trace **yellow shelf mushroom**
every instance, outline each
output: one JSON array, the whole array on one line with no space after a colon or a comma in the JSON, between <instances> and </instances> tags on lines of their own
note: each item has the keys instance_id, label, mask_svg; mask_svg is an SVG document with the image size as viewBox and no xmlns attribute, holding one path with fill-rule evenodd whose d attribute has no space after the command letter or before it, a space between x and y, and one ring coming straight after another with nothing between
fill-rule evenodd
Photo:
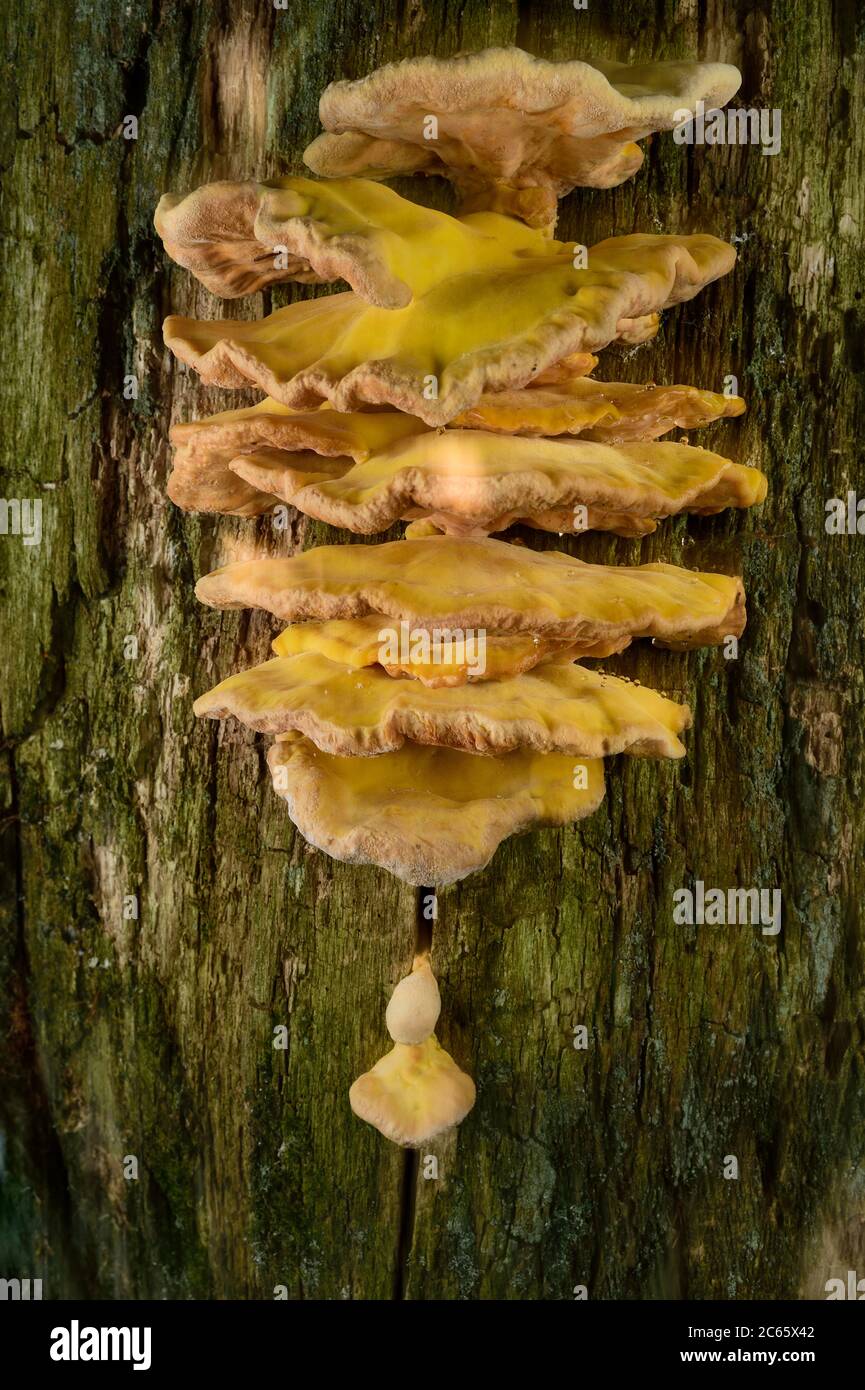
<instances>
[{"instance_id":1,"label":"yellow shelf mushroom","mask_svg":"<svg viewBox=\"0 0 865 1390\"><path fill-rule=\"evenodd\" d=\"M525 289L525 272L553 272L562 265L574 267L577 243L555 241L518 220L495 212L472 213L459 218L415 203L370 180L349 178L324 181L291 175L265 182L215 182L185 195L164 194L153 219L169 255L222 297L235 297L280 281L346 281L359 298L380 309L402 309L454 283L482 293L484 281L507 279ZM636 333L638 342L655 326L643 322L660 308L659 304L618 315L625 325L619 337ZM588 253L588 270L598 252L597 246Z\"/></svg>"},{"instance_id":2,"label":"yellow shelf mushroom","mask_svg":"<svg viewBox=\"0 0 865 1390\"><path fill-rule=\"evenodd\" d=\"M153 221L169 255L222 297L235 297L283 280L346 281L361 299L381 308L400 309L437 287L443 278L511 273L528 258L546 262L561 256L574 257L571 244L553 242L518 221L492 213L459 219L409 201L390 189L365 179L314 180L306 176L286 176L265 183L216 182L185 195L165 194L160 201Z\"/></svg>"},{"instance_id":3,"label":"yellow shelf mushroom","mask_svg":"<svg viewBox=\"0 0 865 1390\"><path fill-rule=\"evenodd\" d=\"M528 388L483 395L477 405L461 413L452 423L455 427L482 430L503 434L542 436L578 435L598 442L616 444L653 440L676 428L689 430L744 413L745 401L739 396L728 396L687 385L662 385L599 381L585 374L543 384L531 383Z\"/></svg>"},{"instance_id":4,"label":"yellow shelf mushroom","mask_svg":"<svg viewBox=\"0 0 865 1390\"><path fill-rule=\"evenodd\" d=\"M722 107L737 91L742 77L736 68L722 63L670 62L629 66L613 62L547 61L510 46L450 58L418 57L390 64L358 80L333 82L322 95L318 112L325 132L306 149L304 160L313 171L326 176L362 175L380 179L413 172L442 175L454 182L466 206L507 211L543 228L555 223L557 199L576 186L613 187L629 177L642 165L643 153L634 142L655 131L672 129L685 109Z\"/></svg>"},{"instance_id":5,"label":"yellow shelf mushroom","mask_svg":"<svg viewBox=\"0 0 865 1390\"><path fill-rule=\"evenodd\" d=\"M471 258L461 258L456 273L445 257L428 265L431 282L403 308L378 308L350 291L290 305L256 322L200 321L171 316L164 323L165 342L176 356L193 367L207 383L230 388L253 384L286 406L311 410L327 399L340 412L371 405L390 405L437 427L446 424L488 392L522 387L562 359L593 352L620 337L642 337L655 330L657 311L694 297L704 286L730 270L736 258L734 248L712 236L625 236L604 241L589 250L587 268L575 270L572 245L545 240L515 221L490 213L471 217Z\"/></svg>"},{"instance_id":6,"label":"yellow shelf mushroom","mask_svg":"<svg viewBox=\"0 0 865 1390\"><path fill-rule=\"evenodd\" d=\"M433 1035L418 1045L395 1044L391 1051L355 1082L349 1092L350 1106L357 1116L375 1127L387 1138L404 1147L417 1147L456 1126L474 1106L476 1095L474 1083L456 1064Z\"/></svg>"},{"instance_id":7,"label":"yellow shelf mushroom","mask_svg":"<svg viewBox=\"0 0 865 1390\"><path fill-rule=\"evenodd\" d=\"M168 494L182 509L254 515L269 511L280 502L294 502L295 494L308 485L344 477L353 463L362 463L409 438L429 436L431 428L415 417L391 410L340 413L326 408L301 413L268 398L254 406L172 426L169 436L176 450L173 470L168 483ZM693 429L717 419L743 413L745 401L688 386L661 387L602 382L583 376L544 385L482 396L477 405L455 417L450 426L496 434L533 437L580 436L600 443L615 444L654 440L675 427Z\"/></svg>"},{"instance_id":8,"label":"yellow shelf mushroom","mask_svg":"<svg viewBox=\"0 0 865 1390\"><path fill-rule=\"evenodd\" d=\"M372 614L410 622L413 628L447 627L501 633L525 633L586 644L644 636L677 648L720 643L743 632L746 618L744 590L740 579L657 562L639 566L594 566L557 551L535 551L491 539L463 539L445 536L402 540L367 546L322 546L288 557L266 557L234 562L200 578L195 593L203 603L219 608L259 607L287 621L360 618Z\"/></svg>"},{"instance_id":9,"label":"yellow shelf mushroom","mask_svg":"<svg viewBox=\"0 0 865 1390\"><path fill-rule=\"evenodd\" d=\"M352 1084L348 1100L355 1114L378 1129L387 1138L405 1147L415 1147L458 1125L472 1109L476 1096L475 1084L439 1044L433 1031L439 1016L441 1004L437 983L425 955L414 960L412 974L397 984L386 1011L386 1025L395 1047Z\"/></svg>"},{"instance_id":10,"label":"yellow shelf mushroom","mask_svg":"<svg viewBox=\"0 0 865 1390\"><path fill-rule=\"evenodd\" d=\"M457 57L412 59L326 89L319 108L326 131L305 153L307 164L333 181L287 176L264 183L219 183L161 199L154 221L168 253L218 295L236 297L280 281L347 282L350 291L290 305L254 323L166 319L164 341L207 382L228 388L256 385L269 395L256 406L173 427L175 462L168 493L182 508L253 516L284 503L354 532L373 533L402 518L426 533L383 546L326 546L286 558L262 557L227 565L200 579L196 595L212 607L261 607L292 624L274 640L274 659L229 677L195 702L196 715L233 718L276 736L267 756L274 786L307 841L343 862L375 864L413 885L450 884L486 865L504 838L533 826L570 824L596 811L604 796L604 755L681 757L690 709L653 690L574 663L574 658L609 656L641 636L678 648L720 642L745 628L744 591L738 578L655 564L624 568L588 565L556 552L532 552L486 538L516 520L565 533L594 527L640 536L674 513L751 506L766 495L763 474L688 443L656 443L665 432L741 413L745 403L687 386L647 387L590 380L597 350L614 341L642 343L658 332L659 314L732 269L734 248L709 235L616 237L589 249L551 239L558 197L577 184L609 188L634 172L643 158L635 140L673 125L684 107L725 103L740 85L737 69L720 64L547 63L513 48ZM390 997L385 1021L394 1045L349 1091L351 1110L399 1145L419 1146L460 1122L475 1104L475 1086L435 1038L442 1000L426 954ZM373 180L413 170L442 173L456 184L466 210L459 218L411 203Z\"/></svg>"},{"instance_id":11,"label":"yellow shelf mushroom","mask_svg":"<svg viewBox=\"0 0 865 1390\"><path fill-rule=\"evenodd\" d=\"M411 435L427 432L429 427L413 416L393 410L341 413L328 408L299 413L268 398L251 407L223 412L196 422L175 423L169 435L176 451L173 471L168 481L168 494L182 509L256 515L270 510L285 497L268 494L241 476L238 470L246 465L271 468L280 475L284 492L296 491L310 483L339 475L356 462Z\"/></svg>"},{"instance_id":12,"label":"yellow shelf mushroom","mask_svg":"<svg viewBox=\"0 0 865 1390\"><path fill-rule=\"evenodd\" d=\"M392 678L379 666L350 669L313 651L277 658L231 676L194 701L194 714L214 718L236 717L253 730L270 733L301 731L324 751L340 755L371 756L399 749L406 740L493 755L521 747L595 758L622 752L646 756L683 757L685 751L678 735L690 725L690 710L645 687L574 664L549 663L515 677L460 687L431 688L418 681Z\"/></svg>"},{"instance_id":13,"label":"yellow shelf mushroom","mask_svg":"<svg viewBox=\"0 0 865 1390\"><path fill-rule=\"evenodd\" d=\"M276 656L287 656L312 651L351 668L379 665L390 675L417 679L431 687L462 685L477 680L497 680L518 675L547 660L571 662L579 657L605 657L622 650L629 640L625 637L593 643L558 640L526 633L507 634L485 633L482 669L478 663L475 638L455 629L439 635L436 644L427 630L413 630L407 621L385 636L380 614L355 619L301 622L290 625L271 643Z\"/></svg>"},{"instance_id":14,"label":"yellow shelf mushroom","mask_svg":"<svg viewBox=\"0 0 865 1390\"><path fill-rule=\"evenodd\" d=\"M320 476L297 488L298 472L268 457L248 456L234 462L233 469L250 483L291 503L305 514L356 533L375 535L399 520L426 519L448 534L469 536L501 531L518 522L562 534L601 528L631 537L654 532L658 520L684 511L708 515L729 507L745 508L765 500L766 480L760 470L736 464L720 455L685 444L651 442L613 446L582 440L525 438L478 431L449 430L405 439L334 476Z\"/></svg>"},{"instance_id":15,"label":"yellow shelf mushroom","mask_svg":"<svg viewBox=\"0 0 865 1390\"><path fill-rule=\"evenodd\" d=\"M445 886L483 868L507 836L534 828L567 825L592 814L601 804L604 794L603 762L597 759L576 760L565 754L535 752L524 748L492 758L454 749L406 743L397 750L372 758L337 756L322 751L307 737L291 733L279 736L269 750L268 761L275 791L286 800L291 819L308 842L342 863L378 865L408 884Z\"/></svg>"}]
</instances>

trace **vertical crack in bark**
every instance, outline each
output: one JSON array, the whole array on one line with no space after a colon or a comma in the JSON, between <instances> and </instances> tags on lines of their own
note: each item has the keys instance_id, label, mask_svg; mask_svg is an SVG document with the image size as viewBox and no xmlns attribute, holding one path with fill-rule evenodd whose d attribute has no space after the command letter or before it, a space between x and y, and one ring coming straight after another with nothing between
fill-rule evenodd
<instances>
[{"instance_id":1,"label":"vertical crack in bark","mask_svg":"<svg viewBox=\"0 0 865 1390\"><path fill-rule=\"evenodd\" d=\"M417 1179L419 1167L419 1156L417 1150L406 1149L403 1156L403 1166L399 1190L400 1212L396 1263L394 1273L393 1300L398 1301L405 1301L408 1278L408 1264L413 1240L415 1216Z\"/></svg>"},{"instance_id":2,"label":"vertical crack in bark","mask_svg":"<svg viewBox=\"0 0 865 1390\"><path fill-rule=\"evenodd\" d=\"M408 1149L404 1152L399 1194L400 1211L393 1293L394 1300L400 1301L405 1299L408 1279L408 1263L411 1252L414 1233L419 1156L417 1150ZM415 900L415 920L414 951L415 957L426 953L431 954L433 941L433 914L427 917L425 909L431 897L435 900L435 887L421 886L416 889Z\"/></svg>"},{"instance_id":3,"label":"vertical crack in bark","mask_svg":"<svg viewBox=\"0 0 865 1390\"><path fill-rule=\"evenodd\" d=\"M433 933L434 913L428 919L425 914L425 906L431 898L434 902L436 898L436 891L434 887L421 886L416 889L415 915L415 956L426 953L431 954L433 941Z\"/></svg>"},{"instance_id":4,"label":"vertical crack in bark","mask_svg":"<svg viewBox=\"0 0 865 1390\"><path fill-rule=\"evenodd\" d=\"M9 915L10 946L4 1005L4 1056L0 1072L2 1103L0 1117L11 1139L9 1162L14 1174L21 1172L22 1161L27 1163L25 1182L34 1194L36 1223L31 1230L33 1267L29 1270L7 1272L45 1279L49 1298L71 1286L78 1297L96 1296L92 1279L86 1276L78 1254L79 1242L74 1239L69 1177L60 1140L52 1118L51 1103L40 1062L29 985L32 975L27 939L24 887L24 858L21 829L19 785L13 752L8 755L10 805L8 815L0 831L6 831L10 843L3 857L15 895L15 907ZM0 1225L5 1217L10 1223L9 1238L16 1224L13 1211L0 1211ZM59 1268L49 1263L52 1252L57 1251Z\"/></svg>"}]
</instances>

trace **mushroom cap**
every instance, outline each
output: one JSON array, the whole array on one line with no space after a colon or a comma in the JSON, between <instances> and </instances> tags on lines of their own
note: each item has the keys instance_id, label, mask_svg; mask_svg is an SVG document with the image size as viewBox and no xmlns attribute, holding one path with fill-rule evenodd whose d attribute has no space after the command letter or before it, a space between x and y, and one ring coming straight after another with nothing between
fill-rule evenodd
<instances>
[{"instance_id":1,"label":"mushroom cap","mask_svg":"<svg viewBox=\"0 0 865 1390\"><path fill-rule=\"evenodd\" d=\"M238 473L221 463L215 450L206 464L198 466L176 460L165 489L170 499L184 511L254 517L270 512L280 503L281 499L248 482ZM313 480L311 474L305 474L301 485ZM283 464L287 464L292 456L282 454ZM287 468L280 475L287 479Z\"/></svg>"},{"instance_id":2,"label":"mushroom cap","mask_svg":"<svg viewBox=\"0 0 865 1390\"><path fill-rule=\"evenodd\" d=\"M411 434L428 430L420 419L395 411L342 414L329 409L298 412L267 398L252 407L221 412L198 421L173 424L169 437L175 448L174 467L168 483L169 497L184 510L256 515L268 511L307 484L334 477L375 451ZM270 483L279 480L280 493L269 492Z\"/></svg>"},{"instance_id":3,"label":"mushroom cap","mask_svg":"<svg viewBox=\"0 0 865 1390\"><path fill-rule=\"evenodd\" d=\"M661 309L693 297L702 287L730 270L736 258L732 247L712 236L628 236L605 241L590 249L587 269L574 269L569 247L542 239L509 219L483 213L470 220L479 233L475 248L494 259L454 274L446 259L434 264L438 280L399 311L370 306L350 292L292 304L258 321L198 321L170 316L164 323L165 342L178 358L194 367L205 382L230 388L254 384L285 405L310 410L326 399L339 411L387 403L434 426L444 425L477 402L484 393L524 386L562 358L596 351Z\"/></svg>"},{"instance_id":4,"label":"mushroom cap","mask_svg":"<svg viewBox=\"0 0 865 1390\"><path fill-rule=\"evenodd\" d=\"M366 1073L356 1080L349 1091L349 1101L354 1114L372 1125L393 1142L408 1147L416 1147L460 1123L474 1106L476 1095L475 1083L457 1065L432 1035L416 1047L398 1043Z\"/></svg>"},{"instance_id":5,"label":"mushroom cap","mask_svg":"<svg viewBox=\"0 0 865 1390\"><path fill-rule=\"evenodd\" d=\"M558 551L536 551L490 539L467 539L439 536L367 545L321 546L287 557L270 557L234 562L200 578L195 590L200 601L218 608L258 607L284 620L352 618L374 614L411 622L414 627L478 629L498 633L528 633L584 643L643 636L674 646L721 643L727 635L740 635L745 626L745 600L741 579L657 562L639 566L593 566Z\"/></svg>"},{"instance_id":6,"label":"mushroom cap","mask_svg":"<svg viewBox=\"0 0 865 1390\"><path fill-rule=\"evenodd\" d=\"M539 385L532 383L528 388L484 394L477 403L456 417L451 427L483 430L499 434L555 437L561 435L575 435L611 445L654 440L676 428L692 430L726 417L736 417L745 412L745 401L739 396L728 396L687 385L660 386L595 380L587 375Z\"/></svg>"},{"instance_id":7,"label":"mushroom cap","mask_svg":"<svg viewBox=\"0 0 865 1390\"><path fill-rule=\"evenodd\" d=\"M379 184L361 178L320 181L304 176L286 176L264 183L213 182L184 196L165 194L156 209L155 224L169 255L193 273L213 292L229 299L286 280L323 282L343 280L367 303L389 309L400 309L435 286L442 277L511 270L517 257L551 252L554 247L573 258L573 245L553 242L515 220L501 216L458 219L442 211L424 207Z\"/></svg>"},{"instance_id":8,"label":"mushroom cap","mask_svg":"<svg viewBox=\"0 0 865 1390\"><path fill-rule=\"evenodd\" d=\"M224 412L197 421L174 424L169 435L175 447L174 468L168 483L169 497L186 510L256 515L272 509L279 501L290 502L302 487L342 476L351 466L411 436L427 434L430 428L417 418L394 410L341 413L326 409L298 413L268 398L254 407ZM674 428L693 429L719 418L743 413L745 401L688 386L661 387L602 382L582 375L537 386L483 395L475 406L457 415L450 427L535 437L579 436L610 444L652 440Z\"/></svg>"},{"instance_id":9,"label":"mushroom cap","mask_svg":"<svg viewBox=\"0 0 865 1390\"><path fill-rule=\"evenodd\" d=\"M493 755L523 747L592 758L617 753L678 758L686 753L678 735L690 725L690 710L646 687L573 664L548 664L507 680L477 683L470 687L427 688L420 681L393 679L380 666L351 670L311 651L296 656L280 657L233 675L195 701L194 713L213 718L237 717L249 727L264 733L303 732L322 750L336 755L368 757L398 749L407 741Z\"/></svg>"},{"instance_id":10,"label":"mushroom cap","mask_svg":"<svg viewBox=\"0 0 865 1390\"><path fill-rule=\"evenodd\" d=\"M210 291L223 297L233 297L258 291L275 281L292 280L305 283L319 283L332 277L315 270L302 250L292 253L286 248L281 257L285 264L278 270L274 242L262 240L263 230L259 223L262 190L268 187L254 182L216 181L185 195L166 192L160 199L154 217L155 228L172 260L193 273Z\"/></svg>"},{"instance_id":11,"label":"mushroom cap","mask_svg":"<svg viewBox=\"0 0 865 1390\"><path fill-rule=\"evenodd\" d=\"M360 462L372 453L413 434L424 433L430 428L420 420L393 410L341 413L325 407L307 411L296 411L270 398L265 398L252 407L223 411L196 421L178 422L171 426L169 437L182 460L200 466L230 461L235 455L265 447L288 452L309 451L326 458L346 457Z\"/></svg>"},{"instance_id":12,"label":"mushroom cap","mask_svg":"<svg viewBox=\"0 0 865 1390\"><path fill-rule=\"evenodd\" d=\"M394 660L382 660L381 615L369 615L363 618L297 623L286 628L271 644L277 656L288 656L307 651L319 652L330 660L352 668L380 665L391 675L414 678L431 687L463 685L476 680L498 680L518 675L546 661L553 660L570 662L581 656L604 657L623 649L629 639L622 638L605 642L582 644L524 633L506 634L486 633L484 670L480 671L463 645L453 644L442 651L442 661L424 661L423 652L397 650Z\"/></svg>"},{"instance_id":13,"label":"mushroom cap","mask_svg":"<svg viewBox=\"0 0 865 1390\"><path fill-rule=\"evenodd\" d=\"M248 481L283 497L307 515L362 535L383 532L400 519L429 518L445 532L456 535L483 535L504 530L517 521L560 533L602 528L623 535L642 535L654 530L657 520L687 511L707 515L729 507L748 507L765 499L766 479L759 470L737 464L714 452L680 443L641 442L615 446L577 439L540 439L453 429L407 438L332 477L325 477L296 489L293 472L286 488L279 469L236 462L232 467Z\"/></svg>"},{"instance_id":14,"label":"mushroom cap","mask_svg":"<svg viewBox=\"0 0 865 1390\"><path fill-rule=\"evenodd\" d=\"M337 860L352 864L375 864L411 885L447 885L485 867L504 838L532 828L573 823L595 812L604 798L604 774L601 760L584 760L586 786L574 786L574 759L563 754L541 754L523 749L494 758L450 749L406 743L397 751L374 758L339 757L320 751L310 740L297 734L280 735L269 750L268 761L277 793L285 798L291 819L307 841Z\"/></svg>"},{"instance_id":15,"label":"mushroom cap","mask_svg":"<svg viewBox=\"0 0 865 1390\"><path fill-rule=\"evenodd\" d=\"M418 1045L433 1033L441 1011L441 1001L438 985L428 960L424 958L416 962L410 975L398 982L392 994L386 1010L385 1020L388 1033L395 1042L410 1045Z\"/></svg>"},{"instance_id":16,"label":"mushroom cap","mask_svg":"<svg viewBox=\"0 0 865 1390\"><path fill-rule=\"evenodd\" d=\"M248 516L261 515L290 500L304 487L338 477L353 465L349 457L326 458L308 450L291 451L262 446L232 456L226 464L219 448L194 460L187 452L178 451L166 490L172 501L184 510Z\"/></svg>"},{"instance_id":17,"label":"mushroom cap","mask_svg":"<svg viewBox=\"0 0 865 1390\"><path fill-rule=\"evenodd\" d=\"M306 149L303 160L317 173L331 177L349 174L380 178L413 172L442 175L454 181L468 206L507 211L543 228L555 222L556 200L575 186L613 187L632 175L642 165L642 152L634 142L655 131L671 129L701 99L708 109L725 104L738 89L742 78L736 68L722 63L673 62L627 65L611 62L547 61L510 46L450 58L420 57L389 64L358 80L333 82L320 98L319 113L325 132ZM435 115L434 138L428 121Z\"/></svg>"}]
</instances>

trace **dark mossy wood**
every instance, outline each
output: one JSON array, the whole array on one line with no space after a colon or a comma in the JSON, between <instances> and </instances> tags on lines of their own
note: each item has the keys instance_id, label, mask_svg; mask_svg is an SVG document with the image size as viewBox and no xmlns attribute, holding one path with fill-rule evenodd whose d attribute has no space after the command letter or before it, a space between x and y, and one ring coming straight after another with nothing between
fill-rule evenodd
<instances>
[{"instance_id":1,"label":"dark mossy wood","mask_svg":"<svg viewBox=\"0 0 865 1390\"><path fill-rule=\"evenodd\" d=\"M824 501L864 486L863 441L865 73L862 26L852 3L653 3L517 4L499 0L291 0L287 11L262 1L38 4L6 8L2 120L2 234L6 268L0 408L5 496L43 500L43 544L0 537L0 654L2 891L0 1061L5 1167L0 1197L0 1276L42 1277L45 1296L262 1297L566 1299L582 1284L592 1298L820 1297L827 1277L865 1266L863 953L861 935L865 537L826 536ZM484 873L440 894L432 950L445 1004L440 1037L478 1081L478 1105L459 1131L434 1145L438 1178L350 1115L347 1086L385 1050L384 1003L415 949L415 894L382 872L337 865L304 845L270 788L261 739L192 719L192 696L235 667L264 657L274 624L257 614L218 615L195 604L193 580L231 547L308 545L341 535L305 521L277 537L268 524L183 516L165 500L169 422L227 404L169 358L159 332L166 311L257 317L271 297L221 304L165 259L151 226L157 196L209 179L297 169L324 85L402 56L515 42L544 57L720 58L743 68L741 103L782 109L782 150L685 148L658 136L635 180L611 192L578 191L562 204L560 234L588 243L614 233L707 230L738 243L736 272L667 318L655 344L605 355L601 372L720 388L735 375L750 411L700 438L768 473L770 499L757 513L669 523L641 545L602 537L564 543L591 560L667 559L744 573L751 618L736 661L716 649L681 655L640 646L616 667L692 703L696 719L685 764L613 761L604 808L584 826L512 839ZM672 894L699 879L710 885L780 887L784 929L676 926ZM450 207L445 185L413 179L401 191Z\"/></svg>"}]
</instances>

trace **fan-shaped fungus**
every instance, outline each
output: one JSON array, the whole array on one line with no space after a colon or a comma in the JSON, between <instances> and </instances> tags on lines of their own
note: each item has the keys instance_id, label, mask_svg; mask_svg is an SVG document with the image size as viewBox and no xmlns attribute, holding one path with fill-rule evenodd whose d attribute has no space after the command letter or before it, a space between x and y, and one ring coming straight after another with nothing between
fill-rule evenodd
<instances>
[{"instance_id":1,"label":"fan-shaped fungus","mask_svg":"<svg viewBox=\"0 0 865 1390\"><path fill-rule=\"evenodd\" d=\"M445 622L449 627L501 633L527 633L588 644L621 638L648 637L677 648L720 643L729 635L741 636L746 617L743 585L738 578L656 562L639 566L594 566L557 551L538 552L491 539L463 539L441 536L364 546L322 546L288 557L269 557L235 562L202 577L195 588L200 601L218 608L260 607L285 620L353 618L377 614L429 629Z\"/></svg>"},{"instance_id":2,"label":"fan-shaped fungus","mask_svg":"<svg viewBox=\"0 0 865 1390\"><path fill-rule=\"evenodd\" d=\"M554 225L557 199L578 185L605 188L619 184L640 168L644 156L635 142L652 132L672 129L684 108L694 110L699 100L708 108L724 105L737 92L741 79L737 68L721 63L671 62L628 66L614 62L547 61L514 47L489 49L452 58L417 57L390 64L358 80L333 82L320 97L319 116L326 131L307 148L303 159L314 172L329 176L359 174L380 179L412 172L443 175L455 184L466 207L506 211L542 228Z\"/></svg>"},{"instance_id":3,"label":"fan-shaped fungus","mask_svg":"<svg viewBox=\"0 0 865 1390\"><path fill-rule=\"evenodd\" d=\"M431 688L418 681L394 679L378 666L351 670L313 651L275 659L233 675L195 701L194 713L213 718L235 717L254 730L271 733L302 731L323 751L341 755L369 756L399 749L405 741L451 747L491 755L522 747L589 757L625 752L645 756L682 757L685 749L677 736L690 725L690 710L645 687L574 664L548 663L515 677L468 686Z\"/></svg>"},{"instance_id":4,"label":"fan-shaped fungus","mask_svg":"<svg viewBox=\"0 0 865 1390\"><path fill-rule=\"evenodd\" d=\"M475 1104L475 1084L439 1044L433 1031L441 1009L438 987L426 957L416 958L412 974L397 984L386 1012L386 1023L395 1047L352 1085L348 1098L353 1112L400 1146L414 1147L433 1138L460 1123Z\"/></svg>"},{"instance_id":5,"label":"fan-shaped fungus","mask_svg":"<svg viewBox=\"0 0 865 1390\"><path fill-rule=\"evenodd\" d=\"M529 829L573 823L595 812L604 797L603 762L585 758L577 764L570 755L537 753L525 748L492 758L452 749L405 743L399 750L372 758L340 757L320 751L309 739L295 733L279 736L267 754L275 790L285 799L291 819L307 841L337 860L352 864L375 864L411 885L447 885L483 868L506 837Z\"/></svg>"},{"instance_id":6,"label":"fan-shaped fungus","mask_svg":"<svg viewBox=\"0 0 865 1390\"><path fill-rule=\"evenodd\" d=\"M729 271L735 260L734 248L712 236L625 236L604 241L590 249L587 269L574 269L571 246L546 240L510 219L481 213L472 219L474 265L461 258L456 274L445 255L428 268L428 286L402 309L377 308L349 292L289 305L258 321L198 321L171 316L164 323L165 342L179 359L193 366L205 382L230 388L254 384L290 408L311 409L328 400L339 411L386 403L439 427L476 404L485 392L522 387L564 357L594 352L665 307L693 298L705 285Z\"/></svg>"}]
</instances>

